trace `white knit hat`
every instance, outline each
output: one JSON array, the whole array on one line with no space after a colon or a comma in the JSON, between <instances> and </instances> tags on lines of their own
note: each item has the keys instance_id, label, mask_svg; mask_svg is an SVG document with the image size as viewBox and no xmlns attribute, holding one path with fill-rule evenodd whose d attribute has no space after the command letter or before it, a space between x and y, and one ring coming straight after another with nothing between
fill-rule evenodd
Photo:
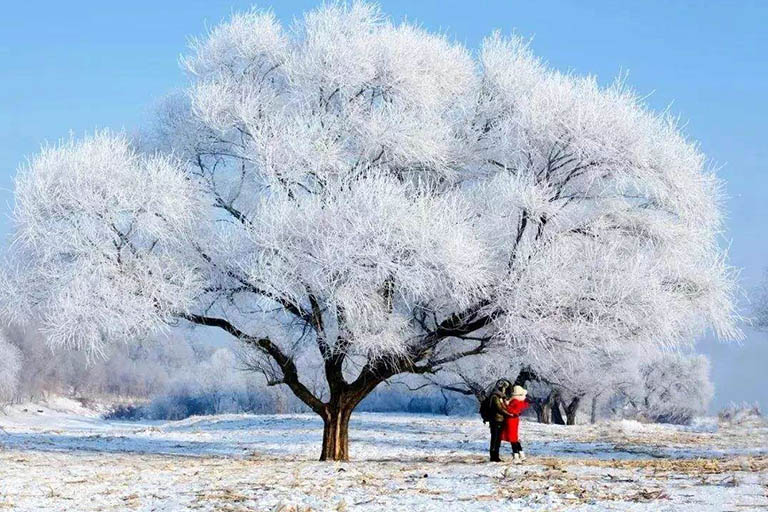
<instances>
[{"instance_id":1,"label":"white knit hat","mask_svg":"<svg viewBox=\"0 0 768 512\"><path fill-rule=\"evenodd\" d=\"M526 390L521 386L517 385L513 387L512 392L512 397L515 398L520 398L524 399L527 395L527 390Z\"/></svg>"}]
</instances>

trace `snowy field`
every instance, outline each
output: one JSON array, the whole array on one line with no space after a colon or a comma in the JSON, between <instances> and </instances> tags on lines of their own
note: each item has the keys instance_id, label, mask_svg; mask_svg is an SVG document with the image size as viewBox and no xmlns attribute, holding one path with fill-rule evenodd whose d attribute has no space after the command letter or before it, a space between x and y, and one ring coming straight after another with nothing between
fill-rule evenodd
<instances>
[{"instance_id":1,"label":"snowy field","mask_svg":"<svg viewBox=\"0 0 768 512\"><path fill-rule=\"evenodd\" d=\"M315 416L260 416L236 415L197 417L175 422L106 422L87 410L70 407L63 413L54 406L13 406L0 419L0 510L142 510L303 511L386 510L397 511L600 510L739 511L768 509L768 424L758 418L735 426L707 418L690 427L648 425L625 421L568 427L523 422L521 429L529 460L522 465L486 463L487 430L478 418L362 413L353 415L350 444L352 463L320 463L315 460L319 452L321 423Z\"/></svg>"}]
</instances>

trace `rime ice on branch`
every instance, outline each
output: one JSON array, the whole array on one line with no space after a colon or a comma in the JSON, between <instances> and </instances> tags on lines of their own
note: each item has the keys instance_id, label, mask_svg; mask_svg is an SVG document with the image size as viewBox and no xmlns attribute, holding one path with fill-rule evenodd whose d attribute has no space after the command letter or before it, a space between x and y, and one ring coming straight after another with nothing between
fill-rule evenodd
<instances>
[{"instance_id":1,"label":"rime ice on branch","mask_svg":"<svg viewBox=\"0 0 768 512\"><path fill-rule=\"evenodd\" d=\"M398 373L431 373L468 355L519 348L538 352L562 345L599 346L611 343L675 346L710 326L725 338L738 337L732 301L734 282L716 238L721 229L720 185L695 145L684 138L671 119L647 111L635 94L620 83L601 89L593 78L557 73L540 62L521 40L493 35L484 42L476 60L466 48L411 24L394 25L370 4L317 8L286 31L272 15L255 11L237 15L194 43L183 63L191 79L186 93L167 102L154 137L144 138L140 155L122 137L104 134L46 149L19 173L16 194L16 294L45 321L52 342L92 349L179 321L223 329L252 349L249 363L264 372L271 383L286 385L326 422L322 459L348 459L347 426L352 409L381 382Z\"/></svg>"}]
</instances>

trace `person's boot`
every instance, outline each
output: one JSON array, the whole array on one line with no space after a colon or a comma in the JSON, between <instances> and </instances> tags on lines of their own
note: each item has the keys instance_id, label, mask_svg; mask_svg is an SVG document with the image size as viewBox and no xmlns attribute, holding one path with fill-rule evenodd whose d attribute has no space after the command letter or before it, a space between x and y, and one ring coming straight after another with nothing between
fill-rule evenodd
<instances>
[{"instance_id":1,"label":"person's boot","mask_svg":"<svg viewBox=\"0 0 768 512\"><path fill-rule=\"evenodd\" d=\"M516 463L520 463L521 461L521 457L519 452L515 452L513 455L513 462Z\"/></svg>"},{"instance_id":2,"label":"person's boot","mask_svg":"<svg viewBox=\"0 0 768 512\"><path fill-rule=\"evenodd\" d=\"M524 452L522 451L521 450L518 454L521 462L526 460L526 456Z\"/></svg>"}]
</instances>

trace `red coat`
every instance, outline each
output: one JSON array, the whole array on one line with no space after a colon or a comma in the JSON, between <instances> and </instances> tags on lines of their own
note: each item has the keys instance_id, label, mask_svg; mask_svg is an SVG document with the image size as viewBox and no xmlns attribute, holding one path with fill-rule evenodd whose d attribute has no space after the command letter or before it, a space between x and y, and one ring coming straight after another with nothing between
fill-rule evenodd
<instances>
[{"instance_id":1,"label":"red coat","mask_svg":"<svg viewBox=\"0 0 768 512\"><path fill-rule=\"evenodd\" d=\"M504 425L501 435L501 441L518 442L519 440L518 435L519 421L519 417L505 417ZM527 401L513 399L509 401L507 408L507 413L519 415L526 410L529 405Z\"/></svg>"}]
</instances>

